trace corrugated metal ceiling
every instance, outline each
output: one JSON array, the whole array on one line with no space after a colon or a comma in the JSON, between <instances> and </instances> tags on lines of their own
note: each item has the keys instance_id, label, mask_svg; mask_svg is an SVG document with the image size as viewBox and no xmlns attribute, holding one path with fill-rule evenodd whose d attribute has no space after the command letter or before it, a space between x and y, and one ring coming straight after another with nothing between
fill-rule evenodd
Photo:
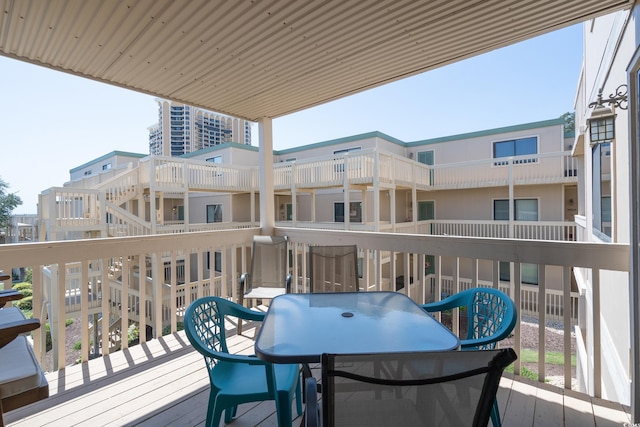
<instances>
[{"instance_id":1,"label":"corrugated metal ceiling","mask_svg":"<svg viewBox=\"0 0 640 427\"><path fill-rule=\"evenodd\" d=\"M221 1L201 0L101 0L0 0L0 54L170 99L255 121L262 117L277 117L425 71L600 15L631 6L632 0L379 0L375 1L345 0L304 1L284 0Z\"/></svg>"}]
</instances>

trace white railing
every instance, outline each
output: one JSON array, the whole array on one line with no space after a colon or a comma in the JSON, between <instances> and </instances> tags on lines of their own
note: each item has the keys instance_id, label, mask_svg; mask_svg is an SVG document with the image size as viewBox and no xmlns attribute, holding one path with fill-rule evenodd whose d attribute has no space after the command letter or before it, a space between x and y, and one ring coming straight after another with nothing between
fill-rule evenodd
<instances>
[{"instance_id":1,"label":"white railing","mask_svg":"<svg viewBox=\"0 0 640 427\"><path fill-rule=\"evenodd\" d=\"M105 202L105 209L108 216L106 220L109 232L109 236L121 237L130 236L136 236L147 235L151 233L151 226L149 222L144 221L137 216L109 202Z\"/></svg>"},{"instance_id":2,"label":"white railing","mask_svg":"<svg viewBox=\"0 0 640 427\"><path fill-rule=\"evenodd\" d=\"M512 226L514 232L510 233L509 221L488 221L479 220L475 221L457 220L425 220L414 222L405 222L393 224L382 222L377 226L374 222L363 223L357 222L351 222L347 225L341 222L330 222L322 223L307 221L295 221L295 228L342 230L347 229L353 231L377 231L385 232L470 237L509 238L511 233L514 238L522 239L576 241L576 224L571 222L557 221L515 221ZM283 227L294 227L294 221L278 221L277 225Z\"/></svg>"},{"instance_id":3,"label":"white railing","mask_svg":"<svg viewBox=\"0 0 640 427\"><path fill-rule=\"evenodd\" d=\"M1 245L0 250L1 269L8 271L13 268L28 267L33 269L33 311L43 317L48 303L52 331L57 340L54 344L55 370L64 366L65 344L64 318L67 305L78 315L82 326L81 359L88 360L90 348L90 314L111 319L101 324L99 338L102 355L109 353L109 324L120 318L123 331L134 320L143 332L149 325L157 337L164 328L175 331L186 306L196 297L213 294L236 299L238 274L247 270L252 237L261 230L250 229L87 240ZM627 245L505 239L491 239L384 233L276 228L275 233L288 235L292 252L292 275L299 278L296 289L305 291L307 273L306 254L309 244L357 244L362 262L361 288L365 290L396 290L397 277L412 277L413 283L400 289L419 303L439 298L442 292L458 292L467 286L489 285L507 290L517 305L533 313L540 306L548 308L536 314L541 323L562 317L566 337L570 337L572 320L575 316L574 297L571 292L571 269L628 271L629 249ZM518 281L512 281L506 289L497 274L499 261L512 263L513 277L519 277L521 263L537 264L547 270L537 287L537 297ZM436 270L433 281L428 281L424 267L427 254L434 257ZM211 283L211 269L216 251L220 253L221 271L214 274L215 282ZM146 271L147 285L140 291L137 276L139 271ZM41 358L43 337L38 333L33 341ZM518 325L514 333L516 351L520 352L520 333ZM565 346L565 360L570 360L570 344ZM543 336L538 348L543 354L545 346ZM136 303L130 296L147 302L143 304ZM43 292L48 280L51 291ZM564 370L570 375L571 367L567 365ZM539 369L544 379L543 364ZM449 269L457 274L446 274ZM521 368L516 362L516 373ZM537 298L538 304L529 304ZM126 348L126 339L120 344Z\"/></svg>"},{"instance_id":4,"label":"white railing","mask_svg":"<svg viewBox=\"0 0 640 427\"><path fill-rule=\"evenodd\" d=\"M577 160L571 156L567 150L562 152L533 155L508 157L497 159L490 159L439 165L432 166L433 174L432 189L452 189L499 186L505 186L512 182L517 185L525 185L551 183L577 182Z\"/></svg>"},{"instance_id":5,"label":"white railing","mask_svg":"<svg viewBox=\"0 0 640 427\"><path fill-rule=\"evenodd\" d=\"M505 186L512 182L517 185L572 182L577 182L577 162L568 151L493 159L487 159L429 166L411 160L405 157L381 151L363 150L343 154L274 164L274 185L276 189L291 189L294 176L297 188L335 187L344 185L346 181L351 184L365 183L372 184L376 176L380 183L400 185L420 189L454 189L499 186Z\"/></svg>"},{"instance_id":6,"label":"white railing","mask_svg":"<svg viewBox=\"0 0 640 427\"><path fill-rule=\"evenodd\" d=\"M139 169L136 167L119 174L108 180L107 180L92 188L104 191L106 200L115 205L118 206L130 200L139 195Z\"/></svg>"},{"instance_id":7,"label":"white railing","mask_svg":"<svg viewBox=\"0 0 640 427\"><path fill-rule=\"evenodd\" d=\"M521 239L576 241L576 224L572 222L548 221L514 221L512 225L507 221L490 221L476 220L472 221L456 220L428 220L420 223L429 225L429 234L458 236L479 237L507 238L511 237Z\"/></svg>"},{"instance_id":8,"label":"white railing","mask_svg":"<svg viewBox=\"0 0 640 427\"><path fill-rule=\"evenodd\" d=\"M148 186L152 186L156 189L166 191L195 190L236 191L243 191L247 192L259 190L258 166L239 166L228 164L222 164L190 159L179 159L168 157L151 156L141 160L141 181ZM153 182L149 179L154 176ZM153 175L149 172L153 170Z\"/></svg>"}]
</instances>

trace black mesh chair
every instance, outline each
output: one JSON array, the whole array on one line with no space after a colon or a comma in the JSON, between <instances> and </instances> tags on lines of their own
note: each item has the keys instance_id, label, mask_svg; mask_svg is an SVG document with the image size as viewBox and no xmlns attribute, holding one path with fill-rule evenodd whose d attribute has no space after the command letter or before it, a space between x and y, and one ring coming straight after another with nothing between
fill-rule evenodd
<instances>
[{"instance_id":1,"label":"black mesh chair","mask_svg":"<svg viewBox=\"0 0 640 427\"><path fill-rule=\"evenodd\" d=\"M322 412L318 406L315 379L311 378L306 380L307 405L305 411L305 422L307 426L401 426L487 426L503 369L518 358L512 348L496 350L344 355L326 354L322 355Z\"/></svg>"},{"instance_id":2,"label":"black mesh chair","mask_svg":"<svg viewBox=\"0 0 640 427\"><path fill-rule=\"evenodd\" d=\"M357 245L347 245L345 246L311 246L309 249L309 263L310 293L336 292L354 292L359 291L357 259Z\"/></svg>"}]
</instances>

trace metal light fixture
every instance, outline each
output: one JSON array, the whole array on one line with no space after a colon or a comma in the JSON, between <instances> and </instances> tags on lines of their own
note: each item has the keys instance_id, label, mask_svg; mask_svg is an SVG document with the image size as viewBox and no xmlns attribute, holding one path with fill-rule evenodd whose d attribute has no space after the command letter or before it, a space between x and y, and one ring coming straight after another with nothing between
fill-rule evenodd
<instances>
[{"instance_id":1,"label":"metal light fixture","mask_svg":"<svg viewBox=\"0 0 640 427\"><path fill-rule=\"evenodd\" d=\"M613 140L615 137L615 115L614 108L619 108L626 111L628 107L627 100L627 84L619 85L615 93L610 94L608 98L603 99L602 92L602 88L598 91L597 100L589 104L589 108L594 108L589 118L590 140L592 144L595 144Z\"/></svg>"}]
</instances>

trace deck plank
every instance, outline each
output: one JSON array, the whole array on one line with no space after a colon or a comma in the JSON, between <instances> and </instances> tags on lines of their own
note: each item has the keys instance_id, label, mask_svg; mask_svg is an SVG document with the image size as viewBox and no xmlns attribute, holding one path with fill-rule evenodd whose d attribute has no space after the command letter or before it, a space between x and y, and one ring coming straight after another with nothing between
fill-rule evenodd
<instances>
[{"instance_id":1,"label":"deck plank","mask_svg":"<svg viewBox=\"0 0 640 427\"><path fill-rule=\"evenodd\" d=\"M542 383L537 383L537 389L536 400L533 424L537 427L563 427L563 407L556 402L563 399L563 391L557 387L552 386Z\"/></svg>"},{"instance_id":2,"label":"deck plank","mask_svg":"<svg viewBox=\"0 0 640 427\"><path fill-rule=\"evenodd\" d=\"M26 426L154 426L204 426L209 395L209 379L202 356L192 349L184 333L180 332L138 346L56 372L47 374L51 394L49 398L5 414L7 423L10 427ZM620 426L630 420L628 409L616 403L591 398L581 393L527 380L506 373L501 380L498 399L504 426L597 426L601 427ZM241 404L231 427L270 427L278 425L274 401ZM243 336L237 336L232 324L227 338L232 353L253 354L255 330L245 325ZM313 376L320 376L319 365L314 365ZM300 416L294 420L294 425L300 424Z\"/></svg>"},{"instance_id":3,"label":"deck plank","mask_svg":"<svg viewBox=\"0 0 640 427\"><path fill-rule=\"evenodd\" d=\"M534 416L537 391L537 387L527 382L521 382L514 379L507 404L505 410L503 418L503 425L508 426L534 426L533 422Z\"/></svg>"}]
</instances>

